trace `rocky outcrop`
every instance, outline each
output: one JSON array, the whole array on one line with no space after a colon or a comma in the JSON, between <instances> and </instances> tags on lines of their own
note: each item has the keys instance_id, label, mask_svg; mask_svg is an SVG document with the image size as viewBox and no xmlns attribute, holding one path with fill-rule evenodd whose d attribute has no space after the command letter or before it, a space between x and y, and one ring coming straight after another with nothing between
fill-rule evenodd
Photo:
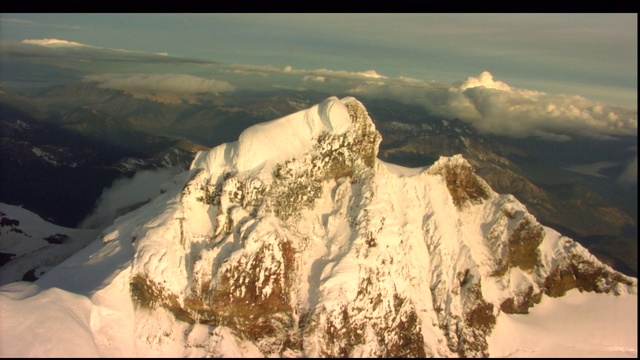
<instances>
[{"instance_id":1,"label":"rocky outcrop","mask_svg":"<svg viewBox=\"0 0 640 360\"><path fill-rule=\"evenodd\" d=\"M429 168L429 173L443 176L447 187L455 204L458 208L462 207L465 203L480 203L484 200L488 199L491 190L484 180L475 175L474 171L470 164L463 159L461 155L456 155L452 157L442 157Z\"/></svg>"}]
</instances>

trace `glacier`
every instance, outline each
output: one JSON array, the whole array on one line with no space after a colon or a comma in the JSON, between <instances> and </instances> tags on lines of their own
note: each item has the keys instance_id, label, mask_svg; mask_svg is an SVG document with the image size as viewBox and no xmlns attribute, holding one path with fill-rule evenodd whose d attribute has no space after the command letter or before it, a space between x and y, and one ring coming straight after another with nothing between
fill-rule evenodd
<instances>
[{"instance_id":1,"label":"glacier","mask_svg":"<svg viewBox=\"0 0 640 360\"><path fill-rule=\"evenodd\" d=\"M495 193L462 156L442 157L431 166L411 169L383 162L376 157L381 138L363 105L356 98L332 98L288 116L247 128L237 140L197 154L190 169L164 184L155 200L117 219L96 241L31 284L15 283L0 287L0 302L3 321L0 330L0 356L105 356L430 357L553 356L535 348L528 353L518 337L505 329L528 329L516 319L535 316L537 309L583 296L603 296L624 305L619 314L637 310L637 280L614 271L573 240L548 227L542 226L513 195ZM68 315L56 320L78 335L55 342L37 341L26 343L24 339L48 336L33 331L45 313L31 308L54 310ZM625 337L622 343L605 343L597 353L583 341L574 354L614 354L635 357L638 347ZM622 322L629 332L637 332L622 315L609 317ZM72 350L63 345L75 342L82 344Z\"/></svg>"}]
</instances>

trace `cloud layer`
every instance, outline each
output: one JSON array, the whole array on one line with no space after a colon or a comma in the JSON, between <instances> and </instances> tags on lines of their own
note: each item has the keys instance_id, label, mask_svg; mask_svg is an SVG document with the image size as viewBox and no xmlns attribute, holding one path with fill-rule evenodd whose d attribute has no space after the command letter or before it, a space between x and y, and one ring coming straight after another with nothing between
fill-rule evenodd
<instances>
[{"instance_id":1,"label":"cloud layer","mask_svg":"<svg viewBox=\"0 0 640 360\"><path fill-rule=\"evenodd\" d=\"M460 86L447 89L446 102L442 105L429 99L424 103L428 108L444 116L457 117L472 124L481 132L516 137L537 136L560 140L567 140L574 135L599 138L614 135L633 135L637 133L637 111L615 106L610 106L589 100L579 96L554 95L536 91L512 88L500 81L495 81L489 72L484 72L478 77L470 77Z\"/></svg>"},{"instance_id":2,"label":"cloud layer","mask_svg":"<svg viewBox=\"0 0 640 360\"><path fill-rule=\"evenodd\" d=\"M535 136L552 140L566 141L578 136L603 139L618 135L637 136L637 110L619 106L611 106L576 95L552 94L539 91L516 88L494 78L490 72L485 71L477 76L471 76L456 85L427 81L406 77L391 78L380 74L373 70L356 72L323 69L303 70L287 66L283 68L268 66L232 65L228 71L238 75L251 75L291 84L292 88L307 89L372 98L391 98L408 104L421 105L434 115L449 119L458 118L472 125L481 133L517 137Z\"/></svg>"},{"instance_id":3,"label":"cloud layer","mask_svg":"<svg viewBox=\"0 0 640 360\"><path fill-rule=\"evenodd\" d=\"M74 47L78 46L83 47L89 47L96 48L91 46L72 41L63 40L57 39L25 39L20 43L52 47Z\"/></svg>"},{"instance_id":4,"label":"cloud layer","mask_svg":"<svg viewBox=\"0 0 640 360\"><path fill-rule=\"evenodd\" d=\"M619 106L611 106L573 95L552 94L531 90L514 88L501 81L494 80L492 74L485 71L477 77L470 77L459 85L446 87L441 84L431 83L413 79L401 78L375 85L364 83L350 89L353 93L365 96L394 98L409 103L422 105L432 113L445 118L458 118L473 125L482 133L518 137L536 136L553 140L568 140L576 136L596 138L605 138L617 135L626 135L633 136L637 134L637 111Z\"/></svg>"},{"instance_id":5,"label":"cloud layer","mask_svg":"<svg viewBox=\"0 0 640 360\"><path fill-rule=\"evenodd\" d=\"M565 141L580 136L594 138L609 138L613 136L637 136L637 109L610 105L569 94L555 94L515 87L495 78L490 72L486 71L454 84L422 80L404 76L396 77L385 76L374 70L358 71L323 69L299 69L289 65L280 67L268 65L226 64L125 50L100 48L68 40L47 38L24 40L20 43L2 42L0 53L18 59L36 59L41 62L49 61L61 67L77 67L95 74L85 76L85 80L98 82L102 87L128 91L166 92L186 94L227 92L239 89L261 90L279 88L319 91L337 95L349 95L372 99L385 98L425 107L431 114L447 119L457 118L470 124L483 133L516 137L535 136L554 140ZM110 66L98 66L98 61Z\"/></svg>"},{"instance_id":6,"label":"cloud layer","mask_svg":"<svg viewBox=\"0 0 640 360\"><path fill-rule=\"evenodd\" d=\"M51 38L42 39L27 39L17 42L0 40L0 55L38 61L57 62L64 62L65 67L71 64L81 64L92 63L95 67L95 63L137 63L160 64L182 64L209 65L216 64L216 62L197 59L170 56L165 52L152 53L120 49L114 49L98 47L73 41Z\"/></svg>"},{"instance_id":7,"label":"cloud layer","mask_svg":"<svg viewBox=\"0 0 640 360\"><path fill-rule=\"evenodd\" d=\"M137 172L132 178L123 177L115 180L111 187L104 189L101 197L97 200L95 210L80 223L79 228L84 228L103 229L112 224L117 217L121 216L124 209L151 200L159 195L161 186L172 178L182 170L179 168L168 168L157 170L145 170Z\"/></svg>"},{"instance_id":8,"label":"cloud layer","mask_svg":"<svg viewBox=\"0 0 640 360\"><path fill-rule=\"evenodd\" d=\"M233 91L236 87L228 82L182 74L103 74L86 76L84 80L98 82L100 87L126 91L142 91L163 92L187 94L208 93L215 93Z\"/></svg>"}]
</instances>

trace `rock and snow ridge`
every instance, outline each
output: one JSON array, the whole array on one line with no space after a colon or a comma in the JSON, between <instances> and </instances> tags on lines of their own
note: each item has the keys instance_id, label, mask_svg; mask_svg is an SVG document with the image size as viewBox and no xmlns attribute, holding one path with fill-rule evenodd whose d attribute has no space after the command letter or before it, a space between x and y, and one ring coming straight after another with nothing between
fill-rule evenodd
<instances>
[{"instance_id":1,"label":"rock and snow ridge","mask_svg":"<svg viewBox=\"0 0 640 360\"><path fill-rule=\"evenodd\" d=\"M354 98L330 98L313 107L245 130L237 141L198 153L189 171L176 176L154 201L120 218L102 233L102 250L93 245L91 259L118 257L116 269L92 294L114 293L128 287L126 297L133 301L135 327L131 330L136 339L146 339L144 355L159 353L171 343L177 343L198 356L345 356L356 357L447 356L490 356L488 340L498 317L504 313L525 313L545 296L558 297L573 289L603 293L637 295L637 280L613 271L572 240L537 222L513 196L494 193L461 156L443 157L430 167L410 169L382 162L376 158L381 138L363 105ZM35 284L46 287L64 269L53 269Z\"/></svg>"},{"instance_id":2,"label":"rock and snow ridge","mask_svg":"<svg viewBox=\"0 0 640 360\"><path fill-rule=\"evenodd\" d=\"M461 156L442 158L429 168L408 170L375 159L381 139L365 109L355 98L330 98L309 109L245 130L237 141L197 155L184 188L150 224L135 229L131 284L132 295L139 307L168 309L180 320L228 327L237 337L250 341L266 356L488 356L487 337L500 312L524 313L544 295L560 296L570 289L617 293L637 292L637 280L621 275L598 261L577 243L540 225L513 196L495 194Z\"/></svg>"}]
</instances>

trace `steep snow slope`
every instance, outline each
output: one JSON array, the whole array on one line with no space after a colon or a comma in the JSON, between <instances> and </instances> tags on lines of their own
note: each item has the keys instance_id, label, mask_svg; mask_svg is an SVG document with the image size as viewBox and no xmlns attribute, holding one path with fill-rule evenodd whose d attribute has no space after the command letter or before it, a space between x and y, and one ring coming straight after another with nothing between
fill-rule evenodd
<instances>
[{"instance_id":1,"label":"steep snow slope","mask_svg":"<svg viewBox=\"0 0 640 360\"><path fill-rule=\"evenodd\" d=\"M77 301L75 324L93 335L85 353L108 357L110 346L137 356L478 356L519 354L491 336L491 332L510 327L501 320L508 314L524 314L544 298L543 305L573 289L620 295L626 309L637 300L637 280L617 273L593 257L578 244L547 227L541 226L513 196L494 193L461 156L443 158L428 168L408 169L376 160L380 137L362 104L352 98L329 98L320 104L280 119L246 129L237 141L197 154L190 171L177 176L163 187L162 194L148 204L123 217L103 232L99 241L43 276L34 289L18 283L0 289L4 309L21 308L26 302L70 296L54 286L82 295ZM625 356L638 350L626 340L621 345ZM85 274L60 280L80 268ZM20 349L9 347L3 354L21 354ZM3 336L2 342L19 338ZM107 318L113 316L118 327Z\"/></svg>"},{"instance_id":2,"label":"steep snow slope","mask_svg":"<svg viewBox=\"0 0 640 360\"><path fill-rule=\"evenodd\" d=\"M75 253L95 239L99 232L95 230L82 230L62 227L47 222L35 214L21 207L0 203L0 252L2 259L0 266L0 285L22 280L25 275L34 281L44 273Z\"/></svg>"}]
</instances>

